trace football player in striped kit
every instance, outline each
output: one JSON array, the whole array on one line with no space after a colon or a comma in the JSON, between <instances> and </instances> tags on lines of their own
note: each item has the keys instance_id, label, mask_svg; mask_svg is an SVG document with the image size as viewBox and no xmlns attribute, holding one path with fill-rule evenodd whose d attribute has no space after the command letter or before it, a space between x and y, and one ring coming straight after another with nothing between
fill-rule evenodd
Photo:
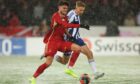
<instances>
[{"instance_id":1,"label":"football player in striped kit","mask_svg":"<svg viewBox=\"0 0 140 84\"><path fill-rule=\"evenodd\" d=\"M104 73L98 72L96 68L96 65L94 57L92 51L89 49L80 36L79 32L79 28L69 28L67 31L67 36L66 34L64 39L75 43L80 46L81 46L81 52L87 56L89 64L90 65L93 72L94 79L97 79L104 76ZM66 70L65 69L65 73L74 77L77 78L78 76L72 69L80 53L78 52L73 52L69 51L71 52L66 52L62 55L64 56L60 56L56 55L56 60L61 63L63 64L67 64L68 63L68 66ZM75 9L70 11L67 15L69 19L69 23L80 24L80 16L84 13L85 9L85 5L86 6L84 2L80 1L77 1L76 3L76 7ZM69 61L69 63L67 62Z\"/></svg>"}]
</instances>

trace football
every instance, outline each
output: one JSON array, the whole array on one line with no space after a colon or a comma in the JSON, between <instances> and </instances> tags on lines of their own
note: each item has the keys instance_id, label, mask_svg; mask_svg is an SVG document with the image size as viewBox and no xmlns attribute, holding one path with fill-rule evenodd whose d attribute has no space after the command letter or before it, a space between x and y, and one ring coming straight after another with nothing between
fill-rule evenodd
<instances>
[{"instance_id":1,"label":"football","mask_svg":"<svg viewBox=\"0 0 140 84\"><path fill-rule=\"evenodd\" d=\"M80 80L80 84L89 84L90 82L90 78L88 74L85 73L81 75Z\"/></svg>"}]
</instances>

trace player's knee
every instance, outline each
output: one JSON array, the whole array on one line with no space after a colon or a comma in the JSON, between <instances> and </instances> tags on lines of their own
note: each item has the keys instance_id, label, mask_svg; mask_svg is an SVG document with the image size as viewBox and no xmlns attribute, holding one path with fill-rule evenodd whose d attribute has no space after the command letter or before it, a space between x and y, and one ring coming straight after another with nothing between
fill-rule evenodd
<instances>
[{"instance_id":1,"label":"player's knee","mask_svg":"<svg viewBox=\"0 0 140 84\"><path fill-rule=\"evenodd\" d=\"M52 62L47 62L45 63L49 66L51 66Z\"/></svg>"}]
</instances>

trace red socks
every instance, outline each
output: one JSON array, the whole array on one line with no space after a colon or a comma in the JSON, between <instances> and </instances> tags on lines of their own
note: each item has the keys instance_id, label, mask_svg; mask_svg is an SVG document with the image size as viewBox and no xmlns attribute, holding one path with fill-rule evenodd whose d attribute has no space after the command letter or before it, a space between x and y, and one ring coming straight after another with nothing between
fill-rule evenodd
<instances>
[{"instance_id":1,"label":"red socks","mask_svg":"<svg viewBox=\"0 0 140 84\"><path fill-rule=\"evenodd\" d=\"M79 56L80 52L73 52L69 62L68 67L73 67L76 61Z\"/></svg>"},{"instance_id":2,"label":"red socks","mask_svg":"<svg viewBox=\"0 0 140 84\"><path fill-rule=\"evenodd\" d=\"M42 73L43 73L43 71L49 66L45 63L41 65L40 65L34 74L33 77L36 78Z\"/></svg>"}]
</instances>

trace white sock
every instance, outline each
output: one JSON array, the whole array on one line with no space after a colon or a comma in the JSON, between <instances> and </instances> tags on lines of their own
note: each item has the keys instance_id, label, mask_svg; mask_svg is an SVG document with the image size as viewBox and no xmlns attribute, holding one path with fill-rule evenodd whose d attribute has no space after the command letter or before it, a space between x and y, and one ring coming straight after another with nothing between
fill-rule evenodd
<instances>
[{"instance_id":1,"label":"white sock","mask_svg":"<svg viewBox=\"0 0 140 84\"><path fill-rule=\"evenodd\" d=\"M89 59L91 60L88 60L91 67L93 71L93 73L96 73L97 71L96 64L94 60L93 59Z\"/></svg>"}]
</instances>

